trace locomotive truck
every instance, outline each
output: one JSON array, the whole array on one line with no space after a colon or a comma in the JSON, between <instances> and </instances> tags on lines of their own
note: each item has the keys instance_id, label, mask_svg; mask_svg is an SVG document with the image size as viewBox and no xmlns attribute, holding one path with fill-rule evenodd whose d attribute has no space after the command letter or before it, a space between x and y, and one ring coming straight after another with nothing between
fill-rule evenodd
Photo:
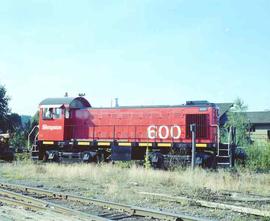
<instances>
[{"instance_id":1,"label":"locomotive truck","mask_svg":"<svg viewBox=\"0 0 270 221\"><path fill-rule=\"evenodd\" d=\"M191 162L191 138L190 124L196 124L196 163L201 165L214 167L218 164L223 165L227 165L230 158L230 150L229 145L220 144L219 125L219 109L214 103L210 103L206 101L189 101L182 105L167 106L163 105L157 106L131 106L109 107L92 107L88 100L83 97L66 97L62 98L48 98L42 101L39 105L39 118L38 133L32 147L32 156L33 160L54 161L58 162L70 159L88 162L142 160L147 156L154 167L163 167L165 162L169 161L180 162Z\"/></svg>"}]
</instances>

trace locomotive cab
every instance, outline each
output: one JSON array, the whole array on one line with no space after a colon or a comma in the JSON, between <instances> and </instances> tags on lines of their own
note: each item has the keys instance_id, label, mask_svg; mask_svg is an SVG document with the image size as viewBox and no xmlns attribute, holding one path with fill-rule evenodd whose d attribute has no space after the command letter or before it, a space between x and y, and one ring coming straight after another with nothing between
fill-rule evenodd
<instances>
[{"instance_id":1,"label":"locomotive cab","mask_svg":"<svg viewBox=\"0 0 270 221\"><path fill-rule=\"evenodd\" d=\"M38 141L63 141L68 140L72 138L72 133L73 133L71 125L73 124L73 120L72 116L74 115L73 112L77 109L87 108L91 106L87 100L82 97L72 98L67 97L65 98L50 98L46 99L41 102L39 107L40 111L39 116L39 134Z\"/></svg>"}]
</instances>

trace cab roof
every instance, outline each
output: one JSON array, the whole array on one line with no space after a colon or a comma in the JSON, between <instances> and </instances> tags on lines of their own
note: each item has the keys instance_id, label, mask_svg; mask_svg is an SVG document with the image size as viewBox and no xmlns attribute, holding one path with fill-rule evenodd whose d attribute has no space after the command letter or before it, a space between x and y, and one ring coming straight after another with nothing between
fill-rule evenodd
<instances>
[{"instance_id":1,"label":"cab roof","mask_svg":"<svg viewBox=\"0 0 270 221\"><path fill-rule=\"evenodd\" d=\"M85 98L81 97L65 97L61 98L47 98L45 99L39 104L40 108L50 107L54 107L59 108L63 106L65 107L74 108L87 108L92 106L90 104Z\"/></svg>"}]
</instances>

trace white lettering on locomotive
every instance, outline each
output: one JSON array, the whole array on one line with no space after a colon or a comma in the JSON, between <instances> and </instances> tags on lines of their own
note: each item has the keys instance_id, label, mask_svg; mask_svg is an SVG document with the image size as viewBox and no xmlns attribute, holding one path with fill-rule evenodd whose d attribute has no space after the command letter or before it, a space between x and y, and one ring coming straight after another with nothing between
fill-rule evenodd
<instances>
[{"instance_id":1,"label":"white lettering on locomotive","mask_svg":"<svg viewBox=\"0 0 270 221\"><path fill-rule=\"evenodd\" d=\"M62 126L51 126L44 124L42 126L43 131L44 130L62 130Z\"/></svg>"},{"instance_id":2,"label":"white lettering on locomotive","mask_svg":"<svg viewBox=\"0 0 270 221\"><path fill-rule=\"evenodd\" d=\"M155 138L162 139L169 139L167 138L179 139L181 135L181 130L180 126L176 125L170 126L162 125L160 126L150 125L147 130L149 140L150 139L157 139Z\"/></svg>"}]
</instances>

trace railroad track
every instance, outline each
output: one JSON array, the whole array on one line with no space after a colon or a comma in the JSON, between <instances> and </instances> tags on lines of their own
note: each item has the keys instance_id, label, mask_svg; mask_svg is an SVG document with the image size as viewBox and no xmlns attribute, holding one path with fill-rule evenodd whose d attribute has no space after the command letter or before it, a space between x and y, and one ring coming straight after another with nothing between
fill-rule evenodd
<instances>
[{"instance_id":1,"label":"railroad track","mask_svg":"<svg viewBox=\"0 0 270 221\"><path fill-rule=\"evenodd\" d=\"M235 191L231 191L226 190L222 191L221 190L221 195L227 197L229 197L231 201L249 202L261 202L270 203L270 196L268 195L265 196L251 193L244 193Z\"/></svg>"},{"instance_id":2,"label":"railroad track","mask_svg":"<svg viewBox=\"0 0 270 221\"><path fill-rule=\"evenodd\" d=\"M0 202L11 205L20 206L24 207L25 209L34 210L32 211L45 210L50 210L53 212L67 215L82 221L91 220L107 221L108 220L101 217L100 217L84 213L76 210L49 202L25 195L11 191L3 189L0 189Z\"/></svg>"},{"instance_id":3,"label":"railroad track","mask_svg":"<svg viewBox=\"0 0 270 221\"><path fill-rule=\"evenodd\" d=\"M230 210L235 212L242 213L247 215L251 215L263 217L270 218L270 211L261 209L251 208L253 207L248 207L246 203L247 201L251 199L240 199L241 202L245 202L245 204L240 205L230 204L232 203L219 202L209 201L197 199L190 198L183 196L172 196L160 193L140 192L137 193L140 194L157 198L161 200L165 200L178 203L182 203L182 202L195 204L198 206L210 208L226 210ZM250 202L264 202L269 203L268 198L261 198L256 201L255 200L255 199ZM232 199L236 201L238 199Z\"/></svg>"},{"instance_id":4,"label":"railroad track","mask_svg":"<svg viewBox=\"0 0 270 221\"><path fill-rule=\"evenodd\" d=\"M111 202L89 198L68 194L58 192L50 191L44 189L12 184L0 183L0 202L10 204L23 206L23 207L35 210L48 209L56 212L78 217L81 220L95 220L99 221L112 220L163 220L186 221L210 221L207 219L181 214L170 213L161 211L143 208L135 206L127 205Z\"/></svg>"}]
</instances>

